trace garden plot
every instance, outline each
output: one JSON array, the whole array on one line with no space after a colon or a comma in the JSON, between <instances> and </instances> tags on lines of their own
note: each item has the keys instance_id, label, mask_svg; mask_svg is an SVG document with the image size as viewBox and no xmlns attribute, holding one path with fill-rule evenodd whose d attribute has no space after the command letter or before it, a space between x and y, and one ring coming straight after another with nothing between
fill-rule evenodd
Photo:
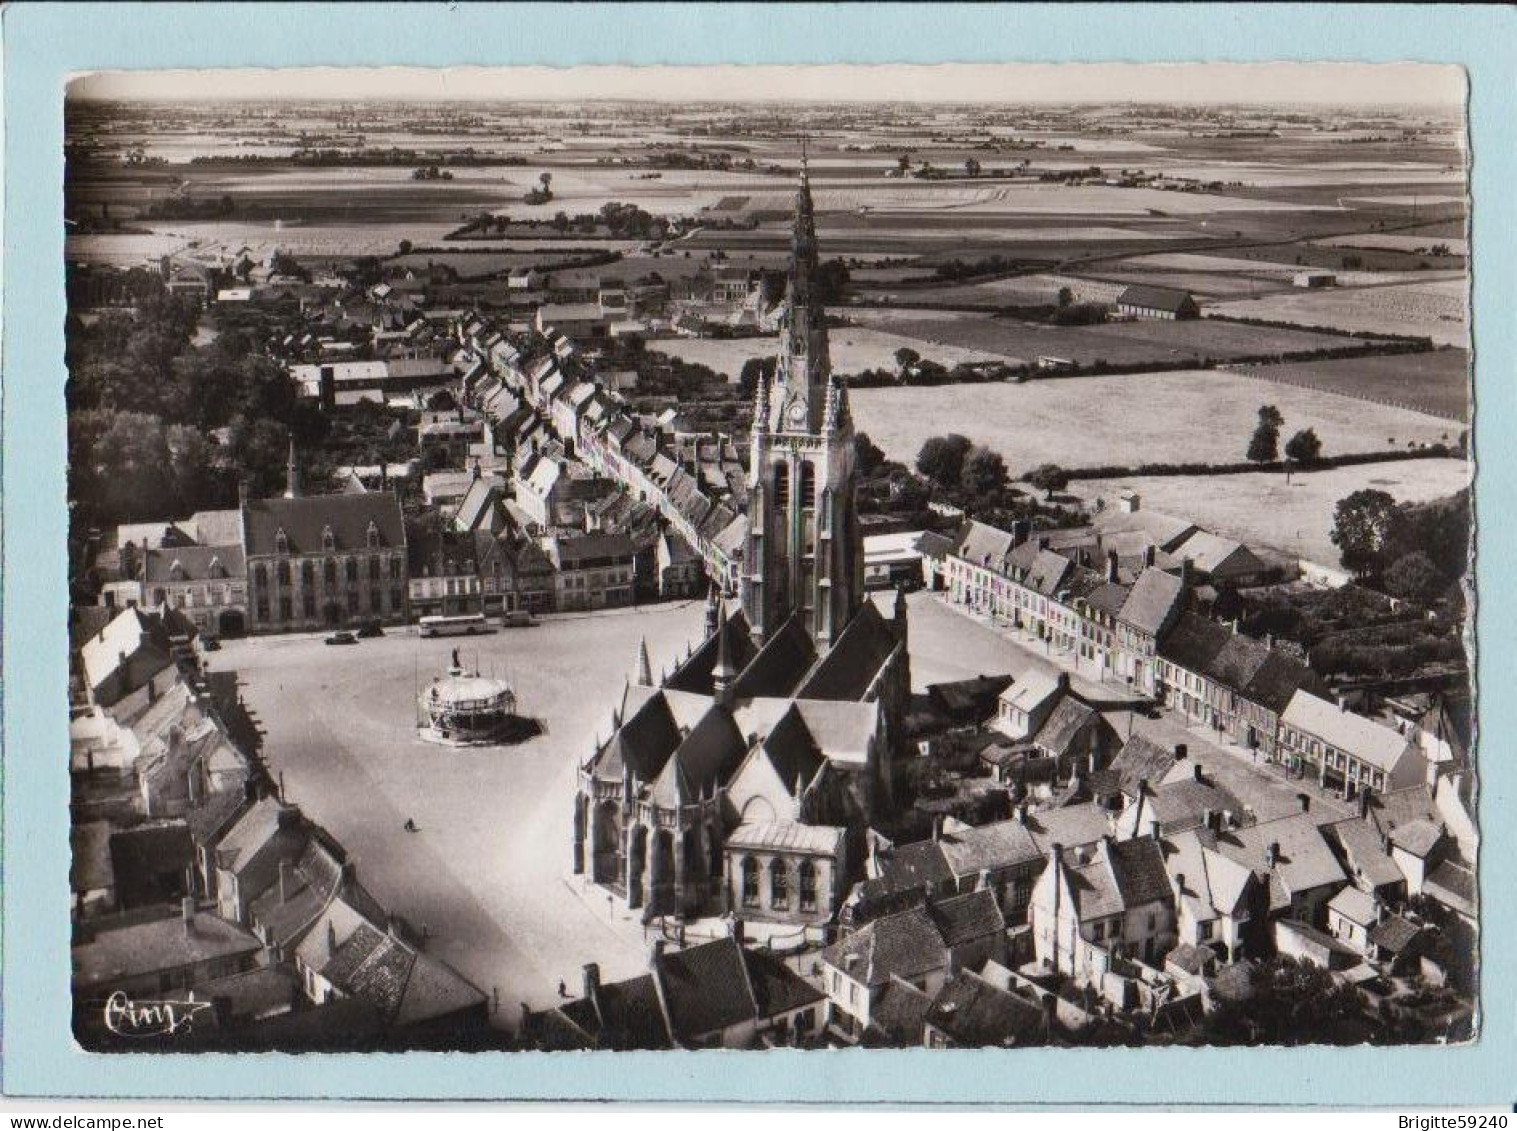
<instances>
[{"instance_id":1,"label":"garden plot","mask_svg":"<svg viewBox=\"0 0 1517 1131\"><path fill-rule=\"evenodd\" d=\"M895 352L903 347L915 349L923 356L949 367L960 363L1005 362L1018 365L1021 361L975 349L951 347L928 347L920 340L866 327L852 326L831 330L830 354L834 370L843 375L858 373L868 369L883 369L893 371L897 368ZM686 361L705 365L732 380L737 379L745 362L752 358L774 356L778 351L777 337L763 337L731 340L679 339L651 342L648 348Z\"/></svg>"},{"instance_id":2,"label":"garden plot","mask_svg":"<svg viewBox=\"0 0 1517 1131\"><path fill-rule=\"evenodd\" d=\"M1328 326L1344 330L1430 337L1436 344L1467 346L1467 282L1463 277L1422 282L1370 287L1325 289L1211 304L1209 313L1293 323L1305 326Z\"/></svg>"}]
</instances>

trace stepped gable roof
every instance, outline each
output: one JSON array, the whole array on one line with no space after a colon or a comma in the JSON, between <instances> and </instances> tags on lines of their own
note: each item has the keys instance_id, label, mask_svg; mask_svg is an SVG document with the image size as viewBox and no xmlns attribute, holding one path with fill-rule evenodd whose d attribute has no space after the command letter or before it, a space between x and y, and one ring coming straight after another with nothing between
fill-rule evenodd
<instances>
[{"instance_id":1,"label":"stepped gable roof","mask_svg":"<svg viewBox=\"0 0 1517 1131\"><path fill-rule=\"evenodd\" d=\"M923 905L876 919L825 949L822 954L823 961L864 985L872 987L886 984L893 975L908 980L946 968L949 960L948 950L937 927Z\"/></svg>"},{"instance_id":2,"label":"stepped gable roof","mask_svg":"<svg viewBox=\"0 0 1517 1131\"><path fill-rule=\"evenodd\" d=\"M956 878L974 875L985 869L995 870L1025 864L1042 858L1042 854L1028 829L1018 820L1006 820L987 825L963 829L944 830L937 844L939 854Z\"/></svg>"},{"instance_id":3,"label":"stepped gable roof","mask_svg":"<svg viewBox=\"0 0 1517 1131\"><path fill-rule=\"evenodd\" d=\"M1178 760L1172 747L1158 744L1142 733L1134 733L1126 742L1109 767L1118 774L1121 792L1130 797L1137 797L1139 782L1146 781L1155 787L1164 780L1174 767Z\"/></svg>"},{"instance_id":4,"label":"stepped gable roof","mask_svg":"<svg viewBox=\"0 0 1517 1131\"><path fill-rule=\"evenodd\" d=\"M1159 655L1173 664L1190 672L1201 674L1209 673L1217 657L1233 638L1231 633L1225 626L1193 613L1183 612L1174 626L1159 643Z\"/></svg>"},{"instance_id":5,"label":"stepped gable roof","mask_svg":"<svg viewBox=\"0 0 1517 1131\"><path fill-rule=\"evenodd\" d=\"M734 694L740 698L769 697L783 697L792 693L815 664L818 658L815 646L803 623L801 612L791 614L780 627L760 648L749 663L743 667L733 685Z\"/></svg>"},{"instance_id":6,"label":"stepped gable roof","mask_svg":"<svg viewBox=\"0 0 1517 1131\"><path fill-rule=\"evenodd\" d=\"M714 693L713 674L717 659L719 633L713 633L697 646L692 655L675 669L663 686L670 689L709 695ZM727 618L727 636L732 660L740 672L752 661L757 652L747 620L741 609L737 607Z\"/></svg>"},{"instance_id":7,"label":"stepped gable roof","mask_svg":"<svg viewBox=\"0 0 1517 1131\"><path fill-rule=\"evenodd\" d=\"M250 502L243 508L246 550L249 555L271 555L275 553L277 532L283 528L291 554L323 553L323 530L330 526L337 550L367 549L370 523L377 529L379 547L398 548L405 546L405 533L399 500L390 492L371 492L363 494L336 494L289 499L277 498Z\"/></svg>"},{"instance_id":8,"label":"stepped gable roof","mask_svg":"<svg viewBox=\"0 0 1517 1131\"><path fill-rule=\"evenodd\" d=\"M887 661L900 644L895 626L884 618L872 601L865 601L830 649L820 657L794 694L803 699L857 701L863 698Z\"/></svg>"},{"instance_id":9,"label":"stepped gable roof","mask_svg":"<svg viewBox=\"0 0 1517 1131\"><path fill-rule=\"evenodd\" d=\"M993 891L987 887L975 891L941 900L927 902L927 909L940 932L944 943L951 948L967 944L1004 931L1006 924Z\"/></svg>"},{"instance_id":10,"label":"stepped gable roof","mask_svg":"<svg viewBox=\"0 0 1517 1131\"><path fill-rule=\"evenodd\" d=\"M925 1021L946 1036L957 1046L973 1048L1004 1047L1039 1042L1044 1029L1045 1015L1042 1009L1017 994L997 987L975 972L966 970L960 972L942 988L928 1009Z\"/></svg>"},{"instance_id":11,"label":"stepped gable roof","mask_svg":"<svg viewBox=\"0 0 1517 1131\"><path fill-rule=\"evenodd\" d=\"M1081 730L1098 716L1095 710L1072 695L1063 695L1034 738L1034 742L1050 756L1061 757L1070 752L1070 748Z\"/></svg>"},{"instance_id":12,"label":"stepped gable roof","mask_svg":"<svg viewBox=\"0 0 1517 1131\"><path fill-rule=\"evenodd\" d=\"M1379 837L1367 822L1355 817L1325 826L1324 832L1340 846L1350 870L1373 888L1401 883L1404 877L1382 845Z\"/></svg>"},{"instance_id":13,"label":"stepped gable roof","mask_svg":"<svg viewBox=\"0 0 1517 1131\"><path fill-rule=\"evenodd\" d=\"M925 1020L934 999L911 983L893 975L879 992L870 1009L870 1024L882 1033L891 1047L919 1047L923 1042Z\"/></svg>"},{"instance_id":14,"label":"stepped gable roof","mask_svg":"<svg viewBox=\"0 0 1517 1131\"><path fill-rule=\"evenodd\" d=\"M1179 577L1156 568L1144 569L1132 587L1119 615L1119 619L1141 632L1154 636L1162 632L1173 612L1183 599L1184 588Z\"/></svg>"},{"instance_id":15,"label":"stepped gable roof","mask_svg":"<svg viewBox=\"0 0 1517 1131\"><path fill-rule=\"evenodd\" d=\"M827 995L787 967L781 959L764 951L742 948L741 953L760 1018L770 1018L825 1001Z\"/></svg>"},{"instance_id":16,"label":"stepped gable roof","mask_svg":"<svg viewBox=\"0 0 1517 1131\"><path fill-rule=\"evenodd\" d=\"M747 751L747 744L729 712L720 706L711 705L697 724L685 734L653 785L651 797L661 805L672 807L692 801L727 781L741 763Z\"/></svg>"},{"instance_id":17,"label":"stepped gable roof","mask_svg":"<svg viewBox=\"0 0 1517 1131\"><path fill-rule=\"evenodd\" d=\"M725 938L673 952L667 952L655 958L654 976L662 990L671 1028L677 1038L688 1040L755 1020L760 1014L741 948L732 938Z\"/></svg>"},{"instance_id":18,"label":"stepped gable roof","mask_svg":"<svg viewBox=\"0 0 1517 1131\"><path fill-rule=\"evenodd\" d=\"M653 688L647 699L629 714L595 759L593 775L600 780L621 782L625 769L630 769L634 781L653 782L662 772L670 756L682 740L681 732L666 694Z\"/></svg>"},{"instance_id":19,"label":"stepped gable roof","mask_svg":"<svg viewBox=\"0 0 1517 1131\"><path fill-rule=\"evenodd\" d=\"M1285 724L1312 735L1344 752L1387 772L1395 768L1412 744L1408 737L1389 727L1350 711L1306 691L1298 691L1291 699L1280 720Z\"/></svg>"},{"instance_id":20,"label":"stepped gable roof","mask_svg":"<svg viewBox=\"0 0 1517 1131\"><path fill-rule=\"evenodd\" d=\"M245 577L245 563L242 546L234 544L189 546L170 549L149 549L144 559L143 577L146 582L218 580Z\"/></svg>"}]
</instances>

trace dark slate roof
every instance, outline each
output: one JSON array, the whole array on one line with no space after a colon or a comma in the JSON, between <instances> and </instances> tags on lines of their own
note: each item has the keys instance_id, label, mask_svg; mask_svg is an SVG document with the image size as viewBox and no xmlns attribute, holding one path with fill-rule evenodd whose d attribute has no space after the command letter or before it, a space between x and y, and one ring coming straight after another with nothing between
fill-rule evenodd
<instances>
[{"instance_id":1,"label":"dark slate roof","mask_svg":"<svg viewBox=\"0 0 1517 1131\"><path fill-rule=\"evenodd\" d=\"M770 730L761 747L762 754L769 759L776 773L787 788L793 791L798 780L804 785L810 783L826 761L799 711L792 707L787 710Z\"/></svg>"},{"instance_id":2,"label":"dark slate roof","mask_svg":"<svg viewBox=\"0 0 1517 1131\"><path fill-rule=\"evenodd\" d=\"M749 983L742 949L731 937L664 954L656 959L656 976L661 984L671 1026L677 1038L688 1040L754 1020L758 1015L758 1004Z\"/></svg>"},{"instance_id":3,"label":"dark slate roof","mask_svg":"<svg viewBox=\"0 0 1517 1131\"><path fill-rule=\"evenodd\" d=\"M1167 901L1172 897L1172 891L1161 847L1152 837L1138 837L1129 840L1112 842L1109 846L1114 875L1125 904L1129 908L1153 901Z\"/></svg>"},{"instance_id":4,"label":"dark slate roof","mask_svg":"<svg viewBox=\"0 0 1517 1131\"><path fill-rule=\"evenodd\" d=\"M1264 644L1245 635L1232 633L1210 662L1205 674L1225 687L1240 693L1255 676L1271 653Z\"/></svg>"},{"instance_id":5,"label":"dark slate roof","mask_svg":"<svg viewBox=\"0 0 1517 1131\"><path fill-rule=\"evenodd\" d=\"M938 929L924 907L916 907L877 919L828 947L823 953L824 961L861 983L871 986L884 985L893 974L908 979L942 969L947 965L949 954Z\"/></svg>"},{"instance_id":6,"label":"dark slate roof","mask_svg":"<svg viewBox=\"0 0 1517 1131\"><path fill-rule=\"evenodd\" d=\"M1276 714L1282 714L1297 690L1305 690L1315 694L1325 694L1326 688L1320 677L1308 667L1283 652L1270 651L1241 691L1245 698Z\"/></svg>"},{"instance_id":7,"label":"dark slate roof","mask_svg":"<svg viewBox=\"0 0 1517 1131\"><path fill-rule=\"evenodd\" d=\"M540 1030L536 1044L545 1049L604 1047L617 1050L662 1050L671 1047L653 976L645 974L625 981L601 985L592 998L576 999L541 1017L540 1021L546 1023L547 1039ZM552 1025L555 1015L572 1023L572 1032L565 1033L562 1026Z\"/></svg>"},{"instance_id":8,"label":"dark slate roof","mask_svg":"<svg viewBox=\"0 0 1517 1131\"><path fill-rule=\"evenodd\" d=\"M994 935L1004 930L1006 925L993 891L985 888L969 893L930 903L927 907L947 946L956 947Z\"/></svg>"},{"instance_id":9,"label":"dark slate roof","mask_svg":"<svg viewBox=\"0 0 1517 1131\"><path fill-rule=\"evenodd\" d=\"M1392 914L1375 924L1368 933L1370 942L1394 954L1400 954L1421 932L1421 928L1399 915Z\"/></svg>"},{"instance_id":10,"label":"dark slate roof","mask_svg":"<svg viewBox=\"0 0 1517 1131\"><path fill-rule=\"evenodd\" d=\"M230 545L226 546L189 546L172 549L149 549L144 560L144 574L146 582L184 580L228 579L245 577L246 570L242 546ZM181 576L173 576L177 565Z\"/></svg>"},{"instance_id":11,"label":"dark slate roof","mask_svg":"<svg viewBox=\"0 0 1517 1131\"><path fill-rule=\"evenodd\" d=\"M870 1009L871 1026L877 1028L890 1047L921 1046L924 1034L924 1022L934 999L902 978L892 976L879 993Z\"/></svg>"},{"instance_id":12,"label":"dark slate roof","mask_svg":"<svg viewBox=\"0 0 1517 1131\"><path fill-rule=\"evenodd\" d=\"M748 664L742 668L733 685L734 694L739 698L782 697L789 696L817 661L817 651L802 622L801 615L798 611L788 618L780 628L767 640Z\"/></svg>"},{"instance_id":13,"label":"dark slate roof","mask_svg":"<svg viewBox=\"0 0 1517 1131\"><path fill-rule=\"evenodd\" d=\"M1013 682L1013 677L1008 674L991 676L983 675L967 679L930 685L927 690L929 695L940 703L944 709L954 713L993 709L995 699Z\"/></svg>"},{"instance_id":14,"label":"dark slate roof","mask_svg":"<svg viewBox=\"0 0 1517 1131\"><path fill-rule=\"evenodd\" d=\"M894 626L882 616L873 602L866 600L826 654L821 657L795 693L797 698L856 702L862 700L866 691L899 643Z\"/></svg>"},{"instance_id":15,"label":"dark slate roof","mask_svg":"<svg viewBox=\"0 0 1517 1131\"><path fill-rule=\"evenodd\" d=\"M1132 586L1118 618L1147 635L1157 636L1163 629L1174 608L1182 600L1183 588L1179 577L1155 568L1145 569Z\"/></svg>"},{"instance_id":16,"label":"dark slate roof","mask_svg":"<svg viewBox=\"0 0 1517 1131\"><path fill-rule=\"evenodd\" d=\"M1091 720L1098 720L1097 714L1091 707L1070 695L1063 695L1034 738L1035 743L1049 756L1061 757L1067 754L1077 735Z\"/></svg>"},{"instance_id":17,"label":"dark slate roof","mask_svg":"<svg viewBox=\"0 0 1517 1131\"><path fill-rule=\"evenodd\" d=\"M222 831L232 823L240 812L245 802L243 789L228 789L213 792L199 805L187 812L186 821L195 844L202 846L213 843Z\"/></svg>"},{"instance_id":18,"label":"dark slate roof","mask_svg":"<svg viewBox=\"0 0 1517 1131\"><path fill-rule=\"evenodd\" d=\"M602 749L595 761L594 770L597 779L621 782L624 767L630 767L635 780L652 782L661 772L667 760L681 740L680 729L663 693L655 693L627 719Z\"/></svg>"},{"instance_id":19,"label":"dark slate roof","mask_svg":"<svg viewBox=\"0 0 1517 1131\"><path fill-rule=\"evenodd\" d=\"M956 1045L967 1047L1000 1047L1037 1042L1043 1033L1045 1019L1043 1010L1018 995L995 986L973 971L963 971L945 985L934 1000L926 1016L926 1022L946 1035Z\"/></svg>"},{"instance_id":20,"label":"dark slate roof","mask_svg":"<svg viewBox=\"0 0 1517 1131\"><path fill-rule=\"evenodd\" d=\"M270 555L275 553L277 530L284 529L291 554L323 553L323 530L330 525L338 551L365 549L368 545L368 532L371 522L377 527L381 548L402 548L405 544L404 524L398 499L390 492L369 492L362 494L334 494L291 499L279 498L250 502L244 508L245 549L249 555Z\"/></svg>"},{"instance_id":21,"label":"dark slate roof","mask_svg":"<svg viewBox=\"0 0 1517 1131\"><path fill-rule=\"evenodd\" d=\"M1177 313L1188 304L1194 304L1194 299L1190 292L1184 290L1147 284L1135 284L1127 287L1117 299L1118 305L1128 305Z\"/></svg>"},{"instance_id":22,"label":"dark slate roof","mask_svg":"<svg viewBox=\"0 0 1517 1131\"><path fill-rule=\"evenodd\" d=\"M1137 797L1139 781L1147 781L1155 787L1172 771L1177 759L1173 748L1156 743L1142 733L1134 733L1126 742L1111 764L1110 769L1118 773L1121 792L1130 797Z\"/></svg>"},{"instance_id":23,"label":"dark slate roof","mask_svg":"<svg viewBox=\"0 0 1517 1131\"><path fill-rule=\"evenodd\" d=\"M668 689L710 695L714 691L712 676L717 660L719 634L711 634L697 647L691 656L672 673L664 685ZM727 632L732 661L741 672L753 659L757 652L746 617L739 608L727 618Z\"/></svg>"},{"instance_id":24,"label":"dark slate roof","mask_svg":"<svg viewBox=\"0 0 1517 1131\"><path fill-rule=\"evenodd\" d=\"M742 953L751 986L761 1018L770 1018L823 1001L826 995L786 966L781 960L766 952L744 948Z\"/></svg>"},{"instance_id":25,"label":"dark slate roof","mask_svg":"<svg viewBox=\"0 0 1517 1131\"><path fill-rule=\"evenodd\" d=\"M732 715L726 708L713 705L680 742L655 783L653 796L661 804L671 807L696 800L716 786L724 784L741 763L747 750L746 740L737 727Z\"/></svg>"},{"instance_id":26,"label":"dark slate roof","mask_svg":"<svg viewBox=\"0 0 1517 1131\"><path fill-rule=\"evenodd\" d=\"M1476 891L1475 875L1472 870L1450 861L1444 861L1435 867L1425 879L1424 890L1437 901L1467 915L1473 914L1475 909Z\"/></svg>"},{"instance_id":27,"label":"dark slate roof","mask_svg":"<svg viewBox=\"0 0 1517 1131\"><path fill-rule=\"evenodd\" d=\"M1206 673L1217 656L1232 638L1232 634L1222 625L1195 614L1186 612L1159 643L1159 655L1170 662L1190 672Z\"/></svg>"},{"instance_id":28,"label":"dark slate roof","mask_svg":"<svg viewBox=\"0 0 1517 1131\"><path fill-rule=\"evenodd\" d=\"M577 567L581 562L593 560L631 558L636 551L631 539L624 533L588 533L570 538L557 540L555 544L558 555L565 568Z\"/></svg>"}]
</instances>

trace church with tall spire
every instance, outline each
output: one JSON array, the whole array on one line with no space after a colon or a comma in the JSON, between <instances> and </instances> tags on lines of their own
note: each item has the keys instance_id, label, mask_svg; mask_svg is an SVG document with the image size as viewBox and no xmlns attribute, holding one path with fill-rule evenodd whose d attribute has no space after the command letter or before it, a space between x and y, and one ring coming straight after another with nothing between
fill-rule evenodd
<instances>
[{"instance_id":1,"label":"church with tall spire","mask_svg":"<svg viewBox=\"0 0 1517 1131\"><path fill-rule=\"evenodd\" d=\"M573 819L573 871L644 914L684 917L728 913L751 919L796 923L827 922L861 869L866 829L890 809L910 686L907 609L899 593L889 618L864 594L862 538L856 511L856 456L846 388L832 374L825 310L818 295L818 248L809 173L803 160L797 192L786 298L775 372L756 388L748 486L749 527L739 594L709 593L704 637L655 676L645 645L593 751L581 767Z\"/></svg>"}]
</instances>

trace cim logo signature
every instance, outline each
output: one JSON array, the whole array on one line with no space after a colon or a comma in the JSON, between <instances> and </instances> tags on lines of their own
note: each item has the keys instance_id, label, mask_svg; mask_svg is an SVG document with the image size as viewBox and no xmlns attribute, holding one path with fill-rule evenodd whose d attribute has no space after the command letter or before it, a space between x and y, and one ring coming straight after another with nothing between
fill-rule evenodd
<instances>
[{"instance_id":1,"label":"cim logo signature","mask_svg":"<svg viewBox=\"0 0 1517 1131\"><path fill-rule=\"evenodd\" d=\"M104 1022L109 1032L126 1037L172 1036L193 1030L195 1018L202 1012L211 1008L213 1003L200 1001L160 1000L135 1001L122 991L115 991L107 1000L104 1007Z\"/></svg>"}]
</instances>

